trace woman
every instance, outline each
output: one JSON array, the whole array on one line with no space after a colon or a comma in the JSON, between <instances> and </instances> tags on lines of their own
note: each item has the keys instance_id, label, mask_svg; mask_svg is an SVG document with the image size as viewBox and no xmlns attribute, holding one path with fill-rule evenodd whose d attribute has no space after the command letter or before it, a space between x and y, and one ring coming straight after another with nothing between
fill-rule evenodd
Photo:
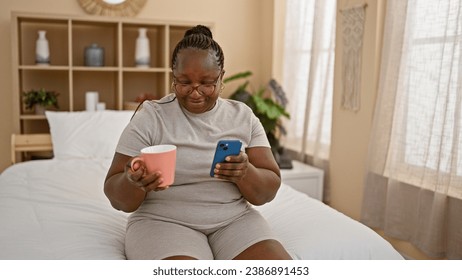
<instances>
[{"instance_id":1,"label":"woman","mask_svg":"<svg viewBox=\"0 0 462 280\"><path fill-rule=\"evenodd\" d=\"M207 27L199 25L187 31L174 50L172 57L173 82L172 87L174 93L156 101L146 101L123 132L118 144L113 161L106 178L104 190L114 208L127 212L133 212L128 221L125 246L127 258L132 259L290 259L289 255L280 243L276 241L266 222L250 204L260 205L273 200L280 185L280 175L278 167L272 155L266 135L258 119L244 103L220 98L219 94L223 90L224 58L221 47L213 40L211 31ZM177 159L174 184L168 187L162 187L162 173L147 174L143 165L135 164L133 171L130 167L131 161L143 147L159 144L173 144L177 146ZM228 157L226 162L215 165L213 178L209 173L217 141L224 139L240 139L246 149L238 155Z\"/></svg>"}]
</instances>

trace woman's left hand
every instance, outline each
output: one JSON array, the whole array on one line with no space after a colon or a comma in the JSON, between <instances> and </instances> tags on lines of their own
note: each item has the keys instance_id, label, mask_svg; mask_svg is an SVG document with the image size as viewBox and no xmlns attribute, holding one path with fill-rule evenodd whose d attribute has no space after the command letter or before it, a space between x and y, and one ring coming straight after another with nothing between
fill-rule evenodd
<instances>
[{"instance_id":1,"label":"woman's left hand","mask_svg":"<svg viewBox=\"0 0 462 280\"><path fill-rule=\"evenodd\" d=\"M241 151L239 155L235 156L228 156L225 158L225 162L219 163L215 165L214 172L215 173L214 177L231 181L236 183L242 180L242 179L247 173L249 161L248 162L248 157L246 153Z\"/></svg>"}]
</instances>

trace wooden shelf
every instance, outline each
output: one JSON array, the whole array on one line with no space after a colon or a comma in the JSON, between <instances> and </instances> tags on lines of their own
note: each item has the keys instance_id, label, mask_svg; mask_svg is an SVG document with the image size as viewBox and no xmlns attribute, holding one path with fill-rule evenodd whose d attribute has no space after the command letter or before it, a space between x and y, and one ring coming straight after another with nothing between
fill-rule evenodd
<instances>
[{"instance_id":1,"label":"wooden shelf","mask_svg":"<svg viewBox=\"0 0 462 280\"><path fill-rule=\"evenodd\" d=\"M122 70L125 72L154 72L165 73L170 72L170 68L166 69L167 68L151 68L133 67L124 67Z\"/></svg>"},{"instance_id":2,"label":"wooden shelf","mask_svg":"<svg viewBox=\"0 0 462 280\"><path fill-rule=\"evenodd\" d=\"M39 115L27 114L23 114L25 115L21 115L20 118L22 120L45 120L46 118L46 116L44 115Z\"/></svg>"},{"instance_id":3,"label":"wooden shelf","mask_svg":"<svg viewBox=\"0 0 462 280\"><path fill-rule=\"evenodd\" d=\"M76 66L71 68L73 69L71 70L76 71L86 71L90 72L95 71L105 71L112 72L117 71L120 69L117 67L106 67L108 66L102 67L98 67L80 66Z\"/></svg>"},{"instance_id":4,"label":"wooden shelf","mask_svg":"<svg viewBox=\"0 0 462 280\"><path fill-rule=\"evenodd\" d=\"M22 101L22 92L34 89L45 88L59 93L58 99L59 111L76 111L85 110L85 92L98 90L100 102L106 102L106 109L119 110L125 109L125 104L133 104L137 97L143 94L148 94L160 98L169 93L172 79L170 65L171 55L176 44L183 36L186 30L193 26L204 23L145 20L136 18L128 18L62 15L54 14L12 12L11 22L13 71L14 133L20 134L37 133L48 133L48 127L45 116L32 115L25 107ZM149 68L140 68L135 66L135 46L139 28L147 28L147 35L150 40L151 59ZM50 49L50 65L35 65L35 45L39 30L45 30ZM104 67L84 66L84 48L94 43L104 48ZM213 24L205 24L212 28Z\"/></svg>"},{"instance_id":5,"label":"wooden shelf","mask_svg":"<svg viewBox=\"0 0 462 280\"><path fill-rule=\"evenodd\" d=\"M46 66L40 65L22 65L18 66L19 70L25 70L44 71L54 71L69 70L69 66L62 66L50 65Z\"/></svg>"}]
</instances>

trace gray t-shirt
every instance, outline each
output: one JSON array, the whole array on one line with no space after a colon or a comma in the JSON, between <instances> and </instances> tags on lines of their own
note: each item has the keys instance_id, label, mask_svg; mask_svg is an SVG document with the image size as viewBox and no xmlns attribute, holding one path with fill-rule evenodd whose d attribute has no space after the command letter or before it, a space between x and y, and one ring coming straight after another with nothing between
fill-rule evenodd
<instances>
[{"instance_id":1,"label":"gray t-shirt","mask_svg":"<svg viewBox=\"0 0 462 280\"><path fill-rule=\"evenodd\" d=\"M116 151L122 154L133 156L138 155L140 150L147 146L162 144L173 144L177 146L177 154L175 180L172 186L167 190L156 192L150 192L143 204L132 217L155 215L157 219L172 221L180 221L190 225L206 224L210 225L220 223L242 213L248 206L234 183L210 177L210 170L217 142L224 139L237 139L243 141L242 149L254 147L270 147L267 137L259 120L248 106L241 102L219 98L214 108L207 112L200 114L194 114L181 107L175 96L171 94L158 101L146 101L125 129L120 138ZM206 218L203 213L211 213Z\"/></svg>"}]
</instances>

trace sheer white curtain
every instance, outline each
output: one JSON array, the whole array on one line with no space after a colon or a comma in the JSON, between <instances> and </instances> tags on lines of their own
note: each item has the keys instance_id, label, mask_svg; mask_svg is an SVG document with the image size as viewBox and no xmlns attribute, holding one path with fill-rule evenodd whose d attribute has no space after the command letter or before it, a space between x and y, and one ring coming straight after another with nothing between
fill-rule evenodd
<instances>
[{"instance_id":1,"label":"sheer white curtain","mask_svg":"<svg viewBox=\"0 0 462 280\"><path fill-rule=\"evenodd\" d=\"M286 9L284 34L283 69L283 78L282 85L289 99L288 109L292 117L285 124L288 133L283 143L285 147L295 152L298 159L322 168L327 172L330 145L332 108L333 76L335 44L336 0L314 0L310 1L292 0L286 0ZM329 194L328 184L326 184L324 192L324 201L328 200Z\"/></svg>"},{"instance_id":2,"label":"sheer white curtain","mask_svg":"<svg viewBox=\"0 0 462 280\"><path fill-rule=\"evenodd\" d=\"M430 1L408 0L388 0L386 14L379 88L370 147L362 214L362 221L372 227L382 228L390 236L409 241L431 257L457 259L462 259L462 57L462 2L458 0Z\"/></svg>"}]
</instances>

